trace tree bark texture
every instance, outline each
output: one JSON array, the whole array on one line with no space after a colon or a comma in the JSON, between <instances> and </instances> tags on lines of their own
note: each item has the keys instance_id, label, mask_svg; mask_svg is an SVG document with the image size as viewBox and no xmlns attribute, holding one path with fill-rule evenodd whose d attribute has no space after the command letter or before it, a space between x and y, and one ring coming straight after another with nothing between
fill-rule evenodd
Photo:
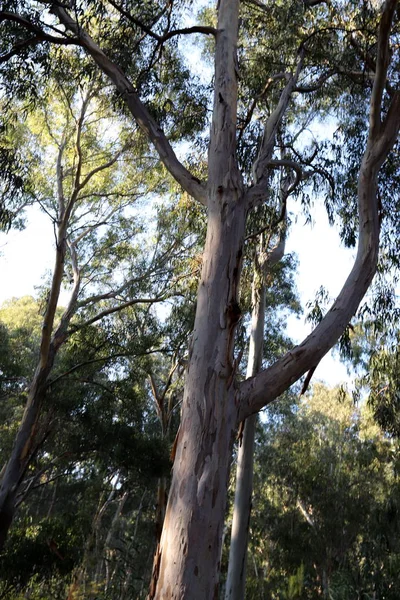
<instances>
[{"instance_id":1,"label":"tree bark texture","mask_svg":"<svg viewBox=\"0 0 400 600\"><path fill-rule=\"evenodd\" d=\"M243 194L243 188L236 158L236 126L237 80L236 46L238 22L238 2L222 1L219 6L219 19L216 54L214 113L209 151L208 224L201 279L199 287L196 316L186 380L180 427L176 450L172 481L159 551L155 586L149 597L159 600L190 598L194 600L218 598L218 578L221 544L232 443L237 419L235 400L233 346L236 326L240 318L238 291L247 210Z\"/></svg>"}]
</instances>

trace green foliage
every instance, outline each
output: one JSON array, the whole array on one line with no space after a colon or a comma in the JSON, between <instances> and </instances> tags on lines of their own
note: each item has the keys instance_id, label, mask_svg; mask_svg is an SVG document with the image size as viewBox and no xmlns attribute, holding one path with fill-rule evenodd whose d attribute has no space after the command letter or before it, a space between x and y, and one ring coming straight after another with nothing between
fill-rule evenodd
<instances>
[{"instance_id":1,"label":"green foliage","mask_svg":"<svg viewBox=\"0 0 400 600\"><path fill-rule=\"evenodd\" d=\"M373 322L369 321L358 323L352 338L352 346L354 350L353 363L358 372L357 384L359 391L367 394L367 401L376 422L389 436L398 439L400 433L398 384L400 369L400 359L398 342L397 321L393 321L385 327L380 319Z\"/></svg>"},{"instance_id":2,"label":"green foliage","mask_svg":"<svg viewBox=\"0 0 400 600\"><path fill-rule=\"evenodd\" d=\"M395 598L399 593L398 582L390 565L399 562L399 547L390 531L398 509L397 459L394 446L381 435L367 408L357 409L349 397L344 398L337 390L329 390L318 384L302 402L288 398L282 406L268 410L265 421L260 430L256 449L255 480L248 570L249 598L265 597L315 599L321 597L347 599L372 596Z\"/></svg>"},{"instance_id":3,"label":"green foliage","mask_svg":"<svg viewBox=\"0 0 400 600\"><path fill-rule=\"evenodd\" d=\"M305 565L301 564L297 571L289 577L288 588L287 592L284 593L284 598L288 600L295 600L301 598L302 593L304 584L304 566Z\"/></svg>"}]
</instances>

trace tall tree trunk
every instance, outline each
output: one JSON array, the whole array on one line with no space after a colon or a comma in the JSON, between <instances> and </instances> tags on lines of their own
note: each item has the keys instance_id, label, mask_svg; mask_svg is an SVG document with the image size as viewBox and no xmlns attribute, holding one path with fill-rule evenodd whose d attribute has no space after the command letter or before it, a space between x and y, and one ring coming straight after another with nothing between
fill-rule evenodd
<instances>
[{"instance_id":1,"label":"tall tree trunk","mask_svg":"<svg viewBox=\"0 0 400 600\"><path fill-rule=\"evenodd\" d=\"M249 531L252 503L253 479L253 462L255 433L258 415L252 415L245 420L241 444L238 450L235 494L228 568L225 596L225 600L243 600L245 596L248 543Z\"/></svg>"},{"instance_id":2,"label":"tall tree trunk","mask_svg":"<svg viewBox=\"0 0 400 600\"><path fill-rule=\"evenodd\" d=\"M41 402L44 395L48 369L42 370L38 368L35 374L34 381L30 389L27 402L22 421L12 452L11 456L5 468L1 482L0 493L0 552L3 548L10 527L14 516L16 497L32 449L36 431L37 418Z\"/></svg>"},{"instance_id":3,"label":"tall tree trunk","mask_svg":"<svg viewBox=\"0 0 400 600\"><path fill-rule=\"evenodd\" d=\"M113 539L116 533L124 506L129 495L129 491L125 491L118 503L109 529L106 538L103 551L103 557L102 561L105 565L106 578L105 579L105 595L107 596L108 592L116 573L118 563L115 550L111 547Z\"/></svg>"},{"instance_id":4,"label":"tall tree trunk","mask_svg":"<svg viewBox=\"0 0 400 600\"><path fill-rule=\"evenodd\" d=\"M241 219L232 219L232 204L240 207L240 198L237 205L227 198L224 211L210 209L209 224L191 353L187 375L180 428L173 471L173 476L161 540L158 569L158 579L150 597L165 599L189 598L202 600L216 597L217 589L221 539L226 500L226 493L233 436L236 427L237 411L234 398L233 338L239 315L237 292L245 218L245 210L241 211ZM230 248L234 252L225 252L225 248Z\"/></svg>"},{"instance_id":5,"label":"tall tree trunk","mask_svg":"<svg viewBox=\"0 0 400 600\"><path fill-rule=\"evenodd\" d=\"M243 429L239 445L237 461L236 480L228 571L225 593L225 600L242 600L245 595L247 552L252 503L253 481L253 468L255 433L258 418L258 414L252 414L243 423ZM249 345L249 352L246 378L253 377L262 369L265 322L267 272L282 259L285 251L286 229L286 204L293 183L291 174L282 181L280 187L282 220L279 240L276 246L267 254L263 247L263 237L261 233L259 250L255 257L252 287L252 315Z\"/></svg>"},{"instance_id":6,"label":"tall tree trunk","mask_svg":"<svg viewBox=\"0 0 400 600\"><path fill-rule=\"evenodd\" d=\"M64 269L64 258L66 246L65 228L59 228L56 258L56 263L53 275L52 284L42 328L40 358L31 384L25 409L10 457L5 468L1 481L0 492L0 552L3 547L14 516L16 497L34 446L37 430L37 424L40 412L40 408L46 392L48 376L53 366L56 350L51 338L56 310Z\"/></svg>"},{"instance_id":7,"label":"tall tree trunk","mask_svg":"<svg viewBox=\"0 0 400 600\"><path fill-rule=\"evenodd\" d=\"M149 597L164 600L180 599L205 600L217 597L220 554L233 435L236 428L237 412L235 401L233 345L236 327L240 314L238 295L241 261L247 211L241 178L236 164L236 120L237 86L236 47L238 20L238 0L222 1L219 7L219 30L217 36L214 109L209 156L208 207L208 224L201 279L199 287L196 316L185 386L181 423L177 443L173 474L166 514Z\"/></svg>"},{"instance_id":8,"label":"tall tree trunk","mask_svg":"<svg viewBox=\"0 0 400 600\"><path fill-rule=\"evenodd\" d=\"M51 286L46 305L46 309L42 326L39 361L31 383L24 412L11 454L2 475L0 489L0 553L3 548L16 510L16 497L34 448L36 439L38 422L42 403L46 393L48 378L53 366L56 355L67 336L67 329L75 307L80 285L80 274L76 262L75 250L70 247L74 276L74 285L68 305L61 318L57 327L54 332L54 327L59 297L65 269L65 256L68 244L67 235L67 226L79 189L75 188L69 201L65 205L61 163L65 144L61 144L59 151L57 166L58 196L58 204L60 219L57 231L56 241L55 264L53 272Z\"/></svg>"}]
</instances>

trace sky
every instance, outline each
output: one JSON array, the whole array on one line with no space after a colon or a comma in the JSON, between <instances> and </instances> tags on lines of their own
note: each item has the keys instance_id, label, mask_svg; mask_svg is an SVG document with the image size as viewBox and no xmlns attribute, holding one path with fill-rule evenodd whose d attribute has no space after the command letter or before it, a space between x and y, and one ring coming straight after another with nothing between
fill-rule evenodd
<instances>
[{"instance_id":1,"label":"sky","mask_svg":"<svg viewBox=\"0 0 400 600\"><path fill-rule=\"evenodd\" d=\"M286 246L286 253L296 253L299 261L298 273L295 279L301 303L304 308L308 301L312 301L321 285L327 290L332 300L338 294L352 266L355 252L342 247L337 229L329 225L323 204L316 201L313 211L313 225L305 224L305 216L298 215L289 235ZM30 212L27 227L22 231L11 231L7 234L0 233L0 273L2 284L0 290L0 303L12 297L20 297L24 295L36 295L35 287L41 284L45 275L52 269L54 260L54 233L49 217L35 207ZM351 383L345 366L331 352L322 360L312 379L324 381L331 386L347 383L351 388ZM300 342L311 332L311 325L306 323L304 317L289 316L286 331L296 344ZM293 200L287 208L295 216L299 211ZM65 303L67 295L60 299Z\"/></svg>"},{"instance_id":2,"label":"sky","mask_svg":"<svg viewBox=\"0 0 400 600\"><path fill-rule=\"evenodd\" d=\"M305 224L305 217L299 216L289 235L285 249L287 253L296 253L299 261L298 273L295 279L302 306L305 310L307 302L314 300L316 293L322 285L327 291L332 302L339 293L353 265L355 256L355 250L349 250L342 245L337 227L329 226L326 211L322 202L315 201L315 205L312 212L314 224ZM345 384L351 387L352 382L345 365L339 361L337 352L331 351L322 359L313 376L313 380L319 379L324 381L331 386ZM295 343L299 343L312 331L312 325L305 322L305 315L299 317L289 316L287 327L288 333ZM297 212L292 200L288 207L289 211Z\"/></svg>"},{"instance_id":3,"label":"sky","mask_svg":"<svg viewBox=\"0 0 400 600\"><path fill-rule=\"evenodd\" d=\"M22 231L11 230L8 234L0 233L0 274L2 283L0 289L0 304L11 297L20 297L24 295L35 295L35 286L40 285L41 279L45 274L46 270L52 269L55 256L54 249L54 235L52 225L48 216L41 212L36 208L31 208L29 216L30 224Z\"/></svg>"}]
</instances>

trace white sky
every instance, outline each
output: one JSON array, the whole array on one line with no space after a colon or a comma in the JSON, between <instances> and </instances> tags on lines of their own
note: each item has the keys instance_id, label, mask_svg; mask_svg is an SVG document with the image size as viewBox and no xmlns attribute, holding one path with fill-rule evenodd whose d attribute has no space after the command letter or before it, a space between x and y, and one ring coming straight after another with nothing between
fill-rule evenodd
<instances>
[{"instance_id":1,"label":"white sky","mask_svg":"<svg viewBox=\"0 0 400 600\"><path fill-rule=\"evenodd\" d=\"M31 223L22 231L11 230L8 234L0 233L0 278L1 282L0 293L0 303L7 299L14 297L20 297L24 295L35 295L35 286L40 285L42 277L48 269L52 269L55 257L54 248L54 235L50 218L36 208L29 209L32 215Z\"/></svg>"},{"instance_id":2,"label":"white sky","mask_svg":"<svg viewBox=\"0 0 400 600\"><path fill-rule=\"evenodd\" d=\"M314 299L316 292L322 284L333 298L338 294L352 266L354 252L342 248L337 230L329 226L324 207L316 203L313 212L314 225L304 225L304 217L298 217L297 222L293 227L287 242L286 251L297 253L299 260L299 268L296 282L302 304L305 308L306 302ZM54 232L49 218L37 209L31 209L32 213L29 219L29 223L25 230L0 234L0 275L2 284L0 290L0 303L9 298L27 295L36 295L35 289L42 281L43 276L53 267L54 257ZM331 386L349 381L345 366L332 357L331 353L321 361L314 375L314 379L321 379ZM295 343L299 343L311 330L311 325L305 323L304 317L297 318L293 316L288 319L288 333ZM289 211L297 212L295 204L290 204Z\"/></svg>"},{"instance_id":3,"label":"white sky","mask_svg":"<svg viewBox=\"0 0 400 600\"><path fill-rule=\"evenodd\" d=\"M353 265L355 252L343 247L337 229L329 225L325 209L322 203L316 203L312 212L314 225L304 224L305 218L300 216L291 231L286 246L286 253L296 253L299 260L298 273L296 279L297 288L303 308L306 309L306 302L314 300L317 291L322 285L327 291L333 301L339 293ZM340 362L336 353L331 351L322 359L315 372L312 380L319 379L324 380L330 386L345 383L351 384L346 367ZM289 316L287 328L289 334L295 343L299 343L312 331L312 325L305 322L305 316ZM295 210L294 204L289 202L289 210Z\"/></svg>"}]
</instances>

